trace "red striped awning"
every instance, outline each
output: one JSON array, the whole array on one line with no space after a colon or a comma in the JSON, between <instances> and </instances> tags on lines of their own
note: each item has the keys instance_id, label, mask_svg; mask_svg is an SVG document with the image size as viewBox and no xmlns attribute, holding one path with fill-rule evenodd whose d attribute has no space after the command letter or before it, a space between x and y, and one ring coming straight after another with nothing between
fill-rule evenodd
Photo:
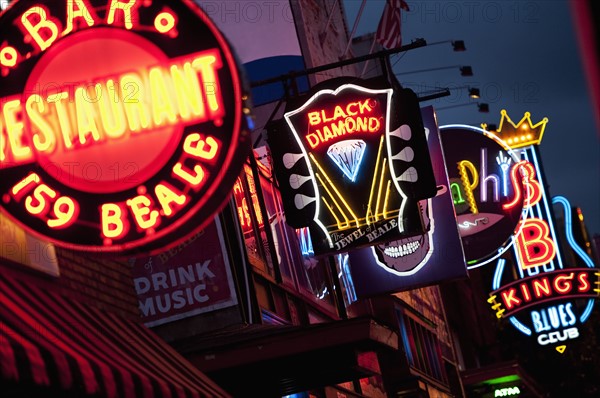
<instances>
[{"instance_id":1,"label":"red striped awning","mask_svg":"<svg viewBox=\"0 0 600 398\"><path fill-rule=\"evenodd\" d=\"M69 299L62 295L0 274L0 374L2 381L21 386L47 387L77 396L141 398L168 397L224 397L229 395L195 368L174 350L147 328L124 318Z\"/></svg>"}]
</instances>

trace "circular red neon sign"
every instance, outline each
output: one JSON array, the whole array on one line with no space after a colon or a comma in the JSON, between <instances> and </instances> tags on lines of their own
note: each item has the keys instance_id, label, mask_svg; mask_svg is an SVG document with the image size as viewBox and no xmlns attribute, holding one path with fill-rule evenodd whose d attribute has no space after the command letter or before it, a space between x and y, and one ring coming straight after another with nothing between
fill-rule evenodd
<instances>
[{"instance_id":1,"label":"circular red neon sign","mask_svg":"<svg viewBox=\"0 0 600 398\"><path fill-rule=\"evenodd\" d=\"M10 217L33 233L72 249L126 254L145 253L169 246L202 227L225 203L249 149L248 114L236 63L227 42L206 15L190 1L56 1L42 0L36 3L18 2L0 16L0 31L5 40L0 48L0 206Z\"/></svg>"}]
</instances>

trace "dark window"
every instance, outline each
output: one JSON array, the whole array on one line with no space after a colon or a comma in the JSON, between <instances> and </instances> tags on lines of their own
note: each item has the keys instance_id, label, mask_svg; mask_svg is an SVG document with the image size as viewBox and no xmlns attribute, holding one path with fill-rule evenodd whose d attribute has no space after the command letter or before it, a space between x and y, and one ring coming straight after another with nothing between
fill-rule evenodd
<instances>
[{"instance_id":1,"label":"dark window","mask_svg":"<svg viewBox=\"0 0 600 398\"><path fill-rule=\"evenodd\" d=\"M255 268L263 273L272 277L274 276L273 263L269 254L267 238L264 226L264 219L259 205L255 182L250 167L245 165L243 172L236 182L233 191L239 220L246 246L248 258L250 262Z\"/></svg>"},{"instance_id":2,"label":"dark window","mask_svg":"<svg viewBox=\"0 0 600 398\"><path fill-rule=\"evenodd\" d=\"M433 331L420 320L413 316L403 311L399 310L398 315L400 326L400 331L403 344L410 366L417 370L446 384L448 379L443 363L440 343L433 332Z\"/></svg>"},{"instance_id":3,"label":"dark window","mask_svg":"<svg viewBox=\"0 0 600 398\"><path fill-rule=\"evenodd\" d=\"M302 246L301 242L307 245L308 240L298 238L297 231L286 223L280 193L273 180L271 172L267 166L258 161L257 165L260 184L259 191L251 167L246 164L241 175L237 180L233 190L237 213L244 239L249 260L256 272L271 282L275 282L279 272L283 285L296 291L317 305L322 306L324 311L335 314L335 308L332 276L329 270L327 258L316 259L307 254L311 249ZM290 315L286 306L281 305L274 309L279 316L289 319ZM269 302L273 303L272 291L269 291ZM265 216L261 210L261 206L259 201L263 201ZM263 296L263 301L268 301Z\"/></svg>"},{"instance_id":4,"label":"dark window","mask_svg":"<svg viewBox=\"0 0 600 398\"><path fill-rule=\"evenodd\" d=\"M310 242L310 236L308 232L308 228L304 228L297 231L299 246L302 250L302 262L296 262L294 265L301 293L307 294L311 299L332 309L334 308L334 300L333 285L331 277L328 271L327 261L329 261L327 257L316 258L312 256L312 252Z\"/></svg>"}]
</instances>

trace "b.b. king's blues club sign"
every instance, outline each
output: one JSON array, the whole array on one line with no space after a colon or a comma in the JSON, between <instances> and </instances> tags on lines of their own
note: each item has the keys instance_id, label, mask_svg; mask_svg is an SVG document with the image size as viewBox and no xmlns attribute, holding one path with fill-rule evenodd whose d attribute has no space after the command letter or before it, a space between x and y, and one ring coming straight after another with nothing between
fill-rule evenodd
<instances>
[{"instance_id":1,"label":"b.b. king's blues club sign","mask_svg":"<svg viewBox=\"0 0 600 398\"><path fill-rule=\"evenodd\" d=\"M535 339L539 345L554 347L561 355L570 343L581 335L581 326L589 319L600 292L600 272L588 254L580 246L573 236L573 213L570 203L565 197L555 196L550 201L546 188L538 147L548 119L532 124L529 112L516 124L509 118L506 111L502 111L502 119L495 133L511 146L526 168L521 175L535 175L536 183L527 185L528 196L518 230L512 238L512 251L496 260L490 295L488 302L498 318L506 319L520 332Z\"/></svg>"}]
</instances>

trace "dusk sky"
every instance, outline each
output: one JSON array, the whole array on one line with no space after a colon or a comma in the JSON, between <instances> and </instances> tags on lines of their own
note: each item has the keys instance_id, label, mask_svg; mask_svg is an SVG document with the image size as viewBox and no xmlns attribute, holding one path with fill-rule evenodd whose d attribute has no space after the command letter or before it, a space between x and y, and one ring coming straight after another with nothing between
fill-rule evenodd
<instances>
[{"instance_id":1,"label":"dusk sky","mask_svg":"<svg viewBox=\"0 0 600 398\"><path fill-rule=\"evenodd\" d=\"M429 43L452 40L464 40L467 52L453 52L450 43L437 44L393 56L391 60L397 73L442 67L457 66L453 68L398 76L401 83L417 92L424 92L439 87L451 87L452 96L422 103L436 107L440 125L458 123L478 126L482 123L499 124L501 109L506 109L513 122L518 122L525 112L530 112L532 121L536 123L545 117L549 119L542 142L539 148L551 196L561 195L567 197L573 205L582 208L588 230L591 234L600 233L600 145L598 128L595 124L568 1L407 1L411 11L404 12L402 22L403 45L422 37ZM355 37L375 31L385 3L383 0L370 0L365 7ZM348 21L348 29L351 30L360 6L361 0L344 0ZM467 86L480 87L482 97L478 100L469 100ZM458 68L461 64L473 67L474 77L461 77ZM490 110L487 114L478 112L477 102L488 102Z\"/></svg>"}]
</instances>

